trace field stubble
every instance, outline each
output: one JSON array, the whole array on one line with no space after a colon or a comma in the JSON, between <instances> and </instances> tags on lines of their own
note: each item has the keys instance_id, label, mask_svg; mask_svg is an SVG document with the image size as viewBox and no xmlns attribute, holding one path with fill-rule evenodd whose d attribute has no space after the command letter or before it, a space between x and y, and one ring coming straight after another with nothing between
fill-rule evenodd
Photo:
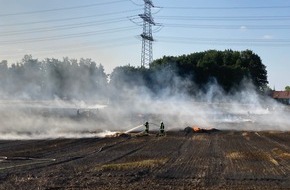
<instances>
[{"instance_id":1,"label":"field stubble","mask_svg":"<svg viewBox=\"0 0 290 190\"><path fill-rule=\"evenodd\" d=\"M167 132L165 137L157 137L153 133L148 136L138 137L128 137L73 139L12 141L0 141L0 189L152 189L156 188L161 189L286 189L290 187L290 132L250 131L221 131L210 133L195 133L187 135L181 131Z\"/></svg>"}]
</instances>

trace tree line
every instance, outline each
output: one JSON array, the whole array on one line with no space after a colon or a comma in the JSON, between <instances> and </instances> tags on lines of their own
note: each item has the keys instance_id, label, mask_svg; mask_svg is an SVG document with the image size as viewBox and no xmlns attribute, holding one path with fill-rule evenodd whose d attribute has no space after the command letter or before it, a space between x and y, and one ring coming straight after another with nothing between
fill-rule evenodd
<instances>
[{"instance_id":1,"label":"tree line","mask_svg":"<svg viewBox=\"0 0 290 190\"><path fill-rule=\"evenodd\" d=\"M105 88L107 87L107 76L102 65L98 65L90 59L81 59L78 61L74 59L64 58L61 60L48 58L42 61L35 59L30 55L25 55L23 59L18 63L8 66L7 60L0 62L0 95L4 98L37 99L51 99L55 98L66 99L94 99L104 97Z\"/></svg>"},{"instance_id":2,"label":"tree line","mask_svg":"<svg viewBox=\"0 0 290 190\"><path fill-rule=\"evenodd\" d=\"M258 91L265 91L268 85L266 68L263 64L259 56L254 53L250 50L240 51L227 50L223 51L211 50L179 56L165 56L152 62L148 68L140 67L134 67L129 65L116 67L110 75L106 74L102 65L98 65L90 59L82 59L78 60L66 58L60 60L52 58L48 58L41 61L35 59L30 55L25 55L23 59L18 63L9 66L6 60L0 62L0 94L1 98L47 99L55 98L66 99L77 99L92 100L108 98L114 96L125 98L130 90L137 89L141 93L149 93L154 96L158 96L162 94L170 95L176 93L184 93L195 96L199 91L206 91L208 87L211 83L218 84L226 93L230 93L235 90L239 89L244 80L251 81Z\"/></svg>"},{"instance_id":3,"label":"tree line","mask_svg":"<svg viewBox=\"0 0 290 190\"><path fill-rule=\"evenodd\" d=\"M194 53L188 55L174 56L165 56L152 62L149 68L147 69L141 67L137 68L129 65L115 68L111 76L111 79L115 86L121 87L125 84L131 86L138 86L143 85L151 92L156 94L161 91L171 94L176 92L185 92L191 95L196 95L201 91L206 92L211 84L219 85L223 89L225 93L230 93L240 89L244 82L245 81L251 82L257 91L264 92L268 90L267 84L268 84L266 67L262 62L261 58L250 50L240 51L226 50L224 51L210 50L202 52Z\"/></svg>"}]
</instances>

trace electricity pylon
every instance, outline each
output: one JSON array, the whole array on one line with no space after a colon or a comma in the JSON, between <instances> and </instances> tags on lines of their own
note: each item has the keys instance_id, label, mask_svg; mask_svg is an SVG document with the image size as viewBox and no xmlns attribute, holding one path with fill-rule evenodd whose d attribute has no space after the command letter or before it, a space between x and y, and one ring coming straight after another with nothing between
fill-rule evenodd
<instances>
[{"instance_id":1,"label":"electricity pylon","mask_svg":"<svg viewBox=\"0 0 290 190\"><path fill-rule=\"evenodd\" d=\"M141 60L141 67L145 67L150 65L149 64L153 61L153 56L152 43L154 40L152 34L152 25L155 25L151 12L151 8L154 7L154 6L151 0L144 0L144 13L139 15L140 18L143 19L143 33L140 35L142 39L142 43Z\"/></svg>"}]
</instances>

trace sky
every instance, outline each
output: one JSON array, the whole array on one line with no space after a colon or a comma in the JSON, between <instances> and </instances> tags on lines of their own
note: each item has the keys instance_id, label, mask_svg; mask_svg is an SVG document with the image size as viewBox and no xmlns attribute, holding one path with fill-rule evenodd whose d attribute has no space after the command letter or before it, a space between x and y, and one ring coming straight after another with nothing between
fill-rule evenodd
<instances>
[{"instance_id":1,"label":"sky","mask_svg":"<svg viewBox=\"0 0 290 190\"><path fill-rule=\"evenodd\" d=\"M143 13L144 0L29 0L0 0L0 60L7 60L9 64L20 62L25 54L30 54L35 58L42 60L46 58L55 58L60 59L67 57L75 59L90 58L98 64L102 64L108 74L116 67L126 65L141 66L141 46L142 20L138 15ZM290 79L289 75L290 67L290 0L246 0L240 1L222 0L152 0L155 7L152 8L152 16L157 26L152 27L154 40L153 49L153 60L167 56L176 56L214 49L221 50L231 49L235 51L251 50L260 57L268 72L269 87L284 91L285 86L290 86Z\"/></svg>"}]
</instances>

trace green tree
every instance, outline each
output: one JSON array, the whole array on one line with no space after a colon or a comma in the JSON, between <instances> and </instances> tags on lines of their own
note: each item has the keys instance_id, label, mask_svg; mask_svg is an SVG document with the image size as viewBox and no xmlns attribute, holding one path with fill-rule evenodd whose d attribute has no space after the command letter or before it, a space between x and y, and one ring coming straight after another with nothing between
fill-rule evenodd
<instances>
[{"instance_id":1,"label":"green tree","mask_svg":"<svg viewBox=\"0 0 290 190\"><path fill-rule=\"evenodd\" d=\"M4 96L4 97L6 96L7 88L9 87L8 80L9 73L8 72L8 62L5 60L4 60L0 62L0 96Z\"/></svg>"},{"instance_id":2,"label":"green tree","mask_svg":"<svg viewBox=\"0 0 290 190\"><path fill-rule=\"evenodd\" d=\"M285 89L285 91L290 91L290 86L286 86Z\"/></svg>"},{"instance_id":3,"label":"green tree","mask_svg":"<svg viewBox=\"0 0 290 190\"><path fill-rule=\"evenodd\" d=\"M263 91L265 87L266 87L268 83L267 78L267 73L266 66L262 64L261 58L250 50L246 50L246 51L241 52L241 67L244 68L248 71L249 77L250 78L251 78L254 84L259 90Z\"/></svg>"},{"instance_id":4,"label":"green tree","mask_svg":"<svg viewBox=\"0 0 290 190\"><path fill-rule=\"evenodd\" d=\"M22 92L23 92L30 98L40 98L41 93L42 77L43 77L42 68L41 62L38 61L38 59L35 59L31 56L33 55L25 55L21 61L22 69L23 67L22 74L22 81L21 81L23 84Z\"/></svg>"},{"instance_id":5,"label":"green tree","mask_svg":"<svg viewBox=\"0 0 290 190\"><path fill-rule=\"evenodd\" d=\"M229 50L222 51L212 50L207 50L209 51L195 53L187 55L183 55L178 57L164 57L160 59L154 61L150 66L156 70L156 68L161 68L160 65L172 65L174 62L177 72L178 76L182 78L190 81L196 84L191 86L194 88L197 86L201 89L206 87L206 84L214 79L225 91L230 92L233 88L238 88L241 82L246 78L251 79L256 88L262 91L265 89L268 83L267 78L267 73L266 68L263 64L259 56L255 54L250 50L240 51L242 52Z\"/></svg>"}]
</instances>

